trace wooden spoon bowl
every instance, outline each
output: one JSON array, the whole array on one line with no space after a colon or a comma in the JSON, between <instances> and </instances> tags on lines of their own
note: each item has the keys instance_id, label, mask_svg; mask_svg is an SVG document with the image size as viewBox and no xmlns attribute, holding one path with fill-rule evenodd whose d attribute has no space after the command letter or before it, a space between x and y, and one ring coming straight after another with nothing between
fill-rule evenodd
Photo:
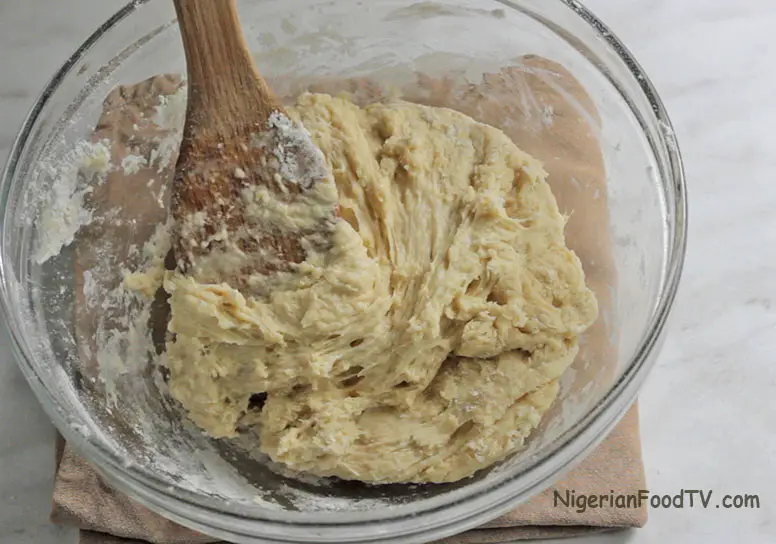
<instances>
[{"instance_id":1,"label":"wooden spoon bowl","mask_svg":"<svg viewBox=\"0 0 776 544\"><path fill-rule=\"evenodd\" d=\"M260 221L253 198L258 192L286 204L301 200L320 183L330 178L323 155L300 125L291 120L254 65L241 30L234 0L174 0L187 60L188 78L188 102L182 142L173 183L171 213L175 222L173 248L177 268L204 283L227 283L239 289L256 290L256 275L265 276L291 269L306 258L307 239L318 249L325 247L337 210L332 204L331 214L313 228L297 231Z\"/></svg>"}]
</instances>

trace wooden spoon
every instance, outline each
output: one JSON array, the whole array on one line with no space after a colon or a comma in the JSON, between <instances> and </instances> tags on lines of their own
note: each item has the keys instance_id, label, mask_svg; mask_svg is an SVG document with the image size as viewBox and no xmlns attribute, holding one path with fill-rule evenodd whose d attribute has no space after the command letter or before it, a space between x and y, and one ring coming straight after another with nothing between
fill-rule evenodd
<instances>
[{"instance_id":1,"label":"wooden spoon","mask_svg":"<svg viewBox=\"0 0 776 544\"><path fill-rule=\"evenodd\" d=\"M260 290L256 278L294 269L292 264L303 261L309 248L326 249L336 214L336 206L312 228L297 230L275 224L267 224L267 216L258 213L256 194L284 204L303 202L319 183L331 180L323 155L300 124L292 122L254 65L240 26L234 0L174 0L188 66L188 103L182 143L174 177L171 210L175 222L173 249L177 268L203 283L227 283L242 290Z\"/></svg>"}]
</instances>

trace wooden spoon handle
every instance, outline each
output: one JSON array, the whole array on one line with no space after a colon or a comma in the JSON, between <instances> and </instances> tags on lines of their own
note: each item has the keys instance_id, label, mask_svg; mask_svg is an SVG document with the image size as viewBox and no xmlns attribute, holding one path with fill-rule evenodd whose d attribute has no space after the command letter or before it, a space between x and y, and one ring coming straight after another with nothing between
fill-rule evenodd
<instances>
[{"instance_id":1,"label":"wooden spoon handle","mask_svg":"<svg viewBox=\"0 0 776 544\"><path fill-rule=\"evenodd\" d=\"M181 32L187 63L189 94L188 112L199 113L192 116L198 128L214 130L224 136L230 136L229 128L234 124L224 123L220 119L231 120L241 118L266 120L273 111L283 110L266 83L260 75L253 61L241 28L234 0L173 0ZM211 115L220 111L221 115ZM210 115L201 115L207 111Z\"/></svg>"}]
</instances>

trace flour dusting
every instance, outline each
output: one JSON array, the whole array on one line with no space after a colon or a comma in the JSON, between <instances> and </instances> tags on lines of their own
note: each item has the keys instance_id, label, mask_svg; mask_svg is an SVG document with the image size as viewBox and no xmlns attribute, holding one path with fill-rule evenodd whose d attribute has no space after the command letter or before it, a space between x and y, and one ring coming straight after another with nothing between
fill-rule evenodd
<instances>
[{"instance_id":1,"label":"flour dusting","mask_svg":"<svg viewBox=\"0 0 776 544\"><path fill-rule=\"evenodd\" d=\"M81 141L76 144L75 148L54 164L46 164L42 168L53 180L48 204L40 211L37 245L32 259L39 265L58 255L62 248L71 243L79 229L91 221L93 215L85 206L85 199L93 189L93 185L103 183L111 169L111 155L108 141L95 142Z\"/></svg>"},{"instance_id":2,"label":"flour dusting","mask_svg":"<svg viewBox=\"0 0 776 544\"><path fill-rule=\"evenodd\" d=\"M251 145L268 151L271 157L266 166L273 172L275 181L282 187L286 184L298 185L305 189L309 189L318 181L324 179L328 176L325 159L321 151L312 141L310 134L301 123L296 122L280 111L275 111L270 116L267 123L268 131L254 135Z\"/></svg>"},{"instance_id":3,"label":"flour dusting","mask_svg":"<svg viewBox=\"0 0 776 544\"><path fill-rule=\"evenodd\" d=\"M147 160L145 157L137 155L127 155L122 161L121 166L123 171L125 175L130 175L138 173L143 167L147 165Z\"/></svg>"}]
</instances>

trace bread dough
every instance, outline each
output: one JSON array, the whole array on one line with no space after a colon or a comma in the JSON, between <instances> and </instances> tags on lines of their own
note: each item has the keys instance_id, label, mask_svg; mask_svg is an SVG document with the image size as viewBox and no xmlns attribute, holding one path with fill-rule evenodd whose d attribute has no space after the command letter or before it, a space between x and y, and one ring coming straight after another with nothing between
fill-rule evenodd
<instances>
[{"instance_id":1,"label":"bread dough","mask_svg":"<svg viewBox=\"0 0 776 544\"><path fill-rule=\"evenodd\" d=\"M360 108L346 99L320 94L304 94L290 113L303 123L326 158L336 190L319 192L339 201L342 217L335 223L332 248L324 253L312 252L293 272L268 278L267 296L249 298L227 285L198 281L198 277L168 271L164 280L172 311L167 356L171 394L184 406L193 422L219 439L256 430L260 449L273 459L301 472L372 482L443 482L461 479L519 449L558 394L558 380L578 352L578 338L597 318L596 298L586 286L581 263L564 242L565 218L560 214L540 162L520 150L504 133L455 111L397 101ZM259 195L270 216L280 213L269 192ZM296 209L292 221L304 222L304 211Z\"/></svg>"}]
</instances>

